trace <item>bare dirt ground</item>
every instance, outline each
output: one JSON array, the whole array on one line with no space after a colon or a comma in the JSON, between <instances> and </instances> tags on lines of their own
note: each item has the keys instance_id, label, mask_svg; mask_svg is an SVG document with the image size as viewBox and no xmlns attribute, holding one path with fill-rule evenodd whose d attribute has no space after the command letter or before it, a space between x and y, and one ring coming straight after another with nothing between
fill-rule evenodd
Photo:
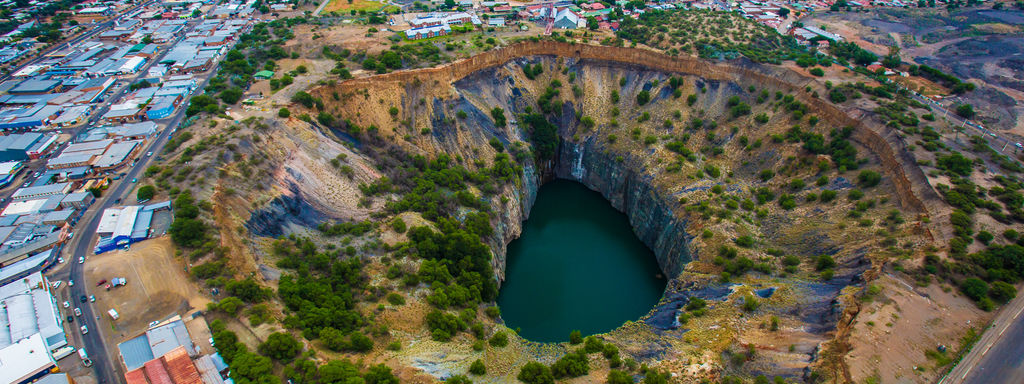
<instances>
[{"instance_id":1,"label":"bare dirt ground","mask_svg":"<svg viewBox=\"0 0 1024 384\"><path fill-rule=\"evenodd\" d=\"M973 303L942 284L932 284L928 287L912 286L913 282L890 274L885 274L871 284L881 288L874 300L864 304L851 332L852 349L845 359L856 382L864 382L872 377L882 383L908 382L919 383L933 382L950 368L949 363L943 364L932 358L927 358L928 365L914 365L923 360L927 350L937 354L940 344L947 348L946 356L951 359L959 352L961 340L971 327L980 330L994 315L980 310Z\"/></svg>"},{"instance_id":2,"label":"bare dirt ground","mask_svg":"<svg viewBox=\"0 0 1024 384\"><path fill-rule=\"evenodd\" d=\"M174 314L182 314L193 308L204 308L209 301L187 275L180 260L175 257L170 238L165 236L133 244L130 250L117 250L91 257L85 265L86 284L94 286L102 279L110 280L115 277L127 278L127 286L112 288L108 291L96 290L96 300L93 304L98 313L102 313L100 323L104 327L111 327L112 332L105 332L108 345L115 345L144 331L151 321L164 319ZM104 313L111 308L116 309L120 318L115 321Z\"/></svg>"},{"instance_id":3,"label":"bare dirt ground","mask_svg":"<svg viewBox=\"0 0 1024 384\"><path fill-rule=\"evenodd\" d=\"M387 38L392 34L386 31L376 32L367 37L369 26L349 24L329 27L320 27L304 25L296 26L294 31L296 38L288 41L284 48L290 52L299 52L307 57L319 56L323 45L345 48L355 52L367 51L368 53L377 54L389 47Z\"/></svg>"}]
</instances>

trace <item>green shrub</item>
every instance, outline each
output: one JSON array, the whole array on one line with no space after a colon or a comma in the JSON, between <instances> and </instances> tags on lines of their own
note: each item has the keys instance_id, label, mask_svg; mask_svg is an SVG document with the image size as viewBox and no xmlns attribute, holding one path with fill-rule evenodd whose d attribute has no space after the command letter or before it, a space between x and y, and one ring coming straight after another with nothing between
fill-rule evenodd
<instances>
[{"instance_id":1,"label":"green shrub","mask_svg":"<svg viewBox=\"0 0 1024 384\"><path fill-rule=\"evenodd\" d=\"M486 374L486 368L482 360L478 359L471 364L469 369L469 373L476 375L482 375Z\"/></svg>"},{"instance_id":2,"label":"green shrub","mask_svg":"<svg viewBox=\"0 0 1024 384\"><path fill-rule=\"evenodd\" d=\"M881 180L881 175L877 172L869 170L861 171L858 177L858 182L860 186L867 188L873 187L879 184Z\"/></svg>"},{"instance_id":3,"label":"green shrub","mask_svg":"<svg viewBox=\"0 0 1024 384\"><path fill-rule=\"evenodd\" d=\"M507 346L509 342L507 334L503 331L499 331L492 335L488 342L492 346L501 348Z\"/></svg>"},{"instance_id":4,"label":"green shrub","mask_svg":"<svg viewBox=\"0 0 1024 384\"><path fill-rule=\"evenodd\" d=\"M517 377L518 380L527 384L554 384L554 377L548 367L543 364L536 362L527 362L521 369Z\"/></svg>"}]
</instances>

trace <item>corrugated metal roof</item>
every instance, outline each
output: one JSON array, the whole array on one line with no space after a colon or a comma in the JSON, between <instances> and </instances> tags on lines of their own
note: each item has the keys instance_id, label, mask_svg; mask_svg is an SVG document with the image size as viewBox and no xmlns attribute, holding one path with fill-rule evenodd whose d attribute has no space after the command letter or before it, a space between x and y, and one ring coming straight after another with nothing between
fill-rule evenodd
<instances>
[{"instance_id":1,"label":"corrugated metal roof","mask_svg":"<svg viewBox=\"0 0 1024 384\"><path fill-rule=\"evenodd\" d=\"M223 384L224 382L215 363L210 355L205 355L194 361L195 365L204 384Z\"/></svg>"},{"instance_id":2,"label":"corrugated metal roof","mask_svg":"<svg viewBox=\"0 0 1024 384\"><path fill-rule=\"evenodd\" d=\"M143 369L139 368L134 370L128 371L125 375L126 380L128 384L148 384L145 374Z\"/></svg>"},{"instance_id":3,"label":"corrugated metal roof","mask_svg":"<svg viewBox=\"0 0 1024 384\"><path fill-rule=\"evenodd\" d=\"M152 360L154 356L149 344L148 336L144 334L119 344L118 348L127 369L132 370L142 367L148 361Z\"/></svg>"},{"instance_id":4,"label":"corrugated metal roof","mask_svg":"<svg viewBox=\"0 0 1024 384\"><path fill-rule=\"evenodd\" d=\"M146 375L152 384L174 384L170 377L170 376L160 359L155 359L144 364Z\"/></svg>"},{"instance_id":5,"label":"corrugated metal roof","mask_svg":"<svg viewBox=\"0 0 1024 384\"><path fill-rule=\"evenodd\" d=\"M203 384L198 371L190 359L184 347L178 347L168 353L162 358L165 362L168 373L175 384Z\"/></svg>"}]
</instances>

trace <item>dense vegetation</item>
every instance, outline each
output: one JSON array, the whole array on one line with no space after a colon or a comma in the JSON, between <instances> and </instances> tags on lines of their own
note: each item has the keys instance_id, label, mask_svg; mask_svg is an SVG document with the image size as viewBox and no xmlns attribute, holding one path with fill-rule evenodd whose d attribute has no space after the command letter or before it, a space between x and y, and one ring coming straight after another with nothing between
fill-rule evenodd
<instances>
[{"instance_id":1,"label":"dense vegetation","mask_svg":"<svg viewBox=\"0 0 1024 384\"><path fill-rule=\"evenodd\" d=\"M801 54L804 50L791 36L782 36L772 29L736 14L703 10L647 10L637 18L627 17L622 18L616 36L622 39L662 49L669 55L690 54L695 53L704 58L731 58L741 55L745 56L757 62L779 63L783 60L792 59ZM606 41L605 44L621 44L621 42Z\"/></svg>"}]
</instances>

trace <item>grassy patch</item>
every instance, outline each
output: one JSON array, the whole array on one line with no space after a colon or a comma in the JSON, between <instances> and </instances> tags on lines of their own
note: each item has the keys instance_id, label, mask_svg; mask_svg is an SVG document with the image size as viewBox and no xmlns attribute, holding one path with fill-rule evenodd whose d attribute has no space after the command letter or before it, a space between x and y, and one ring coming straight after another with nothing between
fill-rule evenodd
<instances>
[{"instance_id":1,"label":"grassy patch","mask_svg":"<svg viewBox=\"0 0 1024 384\"><path fill-rule=\"evenodd\" d=\"M329 4L323 9L323 12L342 11L346 12L352 10L359 11L374 12L379 10L383 7L383 3L377 1L367 0L331 0Z\"/></svg>"}]
</instances>

